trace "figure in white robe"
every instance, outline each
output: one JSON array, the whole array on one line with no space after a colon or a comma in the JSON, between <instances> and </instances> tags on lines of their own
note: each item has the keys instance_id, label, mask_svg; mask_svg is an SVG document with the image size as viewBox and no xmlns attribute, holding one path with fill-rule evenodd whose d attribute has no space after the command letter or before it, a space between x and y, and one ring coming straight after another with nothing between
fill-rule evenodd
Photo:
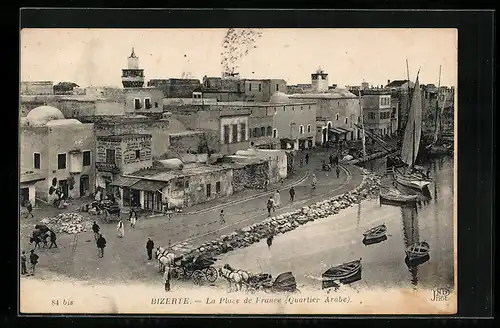
<instances>
[{"instance_id":1,"label":"figure in white robe","mask_svg":"<svg viewBox=\"0 0 500 328\"><path fill-rule=\"evenodd\" d=\"M279 207L280 205L280 194L278 189L274 194L273 199L274 197L274 205L275 207Z\"/></svg>"},{"instance_id":2,"label":"figure in white robe","mask_svg":"<svg viewBox=\"0 0 500 328\"><path fill-rule=\"evenodd\" d=\"M124 225L122 221L123 220L120 220L117 226L117 235L119 238L123 238L124 236Z\"/></svg>"}]
</instances>

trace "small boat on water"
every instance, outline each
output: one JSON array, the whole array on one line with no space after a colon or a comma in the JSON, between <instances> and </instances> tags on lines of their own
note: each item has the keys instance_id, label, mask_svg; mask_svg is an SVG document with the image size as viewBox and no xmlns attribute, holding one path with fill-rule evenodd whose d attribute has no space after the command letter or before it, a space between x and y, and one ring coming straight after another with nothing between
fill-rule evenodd
<instances>
[{"instance_id":1,"label":"small boat on water","mask_svg":"<svg viewBox=\"0 0 500 328\"><path fill-rule=\"evenodd\" d=\"M362 269L361 258L359 260L351 261L331 268L324 272L322 276L324 280L337 280L342 281L353 277L360 273Z\"/></svg>"},{"instance_id":2,"label":"small boat on water","mask_svg":"<svg viewBox=\"0 0 500 328\"><path fill-rule=\"evenodd\" d=\"M402 203L414 203L418 201L418 195L407 195L395 190L381 188L380 193L380 198L384 200L389 202Z\"/></svg>"},{"instance_id":3,"label":"small boat on water","mask_svg":"<svg viewBox=\"0 0 500 328\"><path fill-rule=\"evenodd\" d=\"M426 242L418 242L409 246L406 250L406 255L409 261L413 261L418 259L423 258L429 255L430 245Z\"/></svg>"},{"instance_id":4,"label":"small boat on water","mask_svg":"<svg viewBox=\"0 0 500 328\"><path fill-rule=\"evenodd\" d=\"M377 239L381 238L386 235L387 229L387 228L385 224L381 224L368 230L365 232L363 234L365 240Z\"/></svg>"}]
</instances>

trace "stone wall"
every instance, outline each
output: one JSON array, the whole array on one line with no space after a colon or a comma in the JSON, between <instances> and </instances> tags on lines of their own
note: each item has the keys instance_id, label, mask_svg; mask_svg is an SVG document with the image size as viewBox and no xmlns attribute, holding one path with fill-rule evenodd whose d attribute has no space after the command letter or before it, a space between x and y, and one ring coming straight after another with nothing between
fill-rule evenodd
<instances>
[{"instance_id":1,"label":"stone wall","mask_svg":"<svg viewBox=\"0 0 500 328\"><path fill-rule=\"evenodd\" d=\"M237 168L233 169L233 191L235 192L240 191L246 189L260 189L263 187L264 183L269 177L269 164L267 162L259 164L252 164L241 168Z\"/></svg>"}]
</instances>

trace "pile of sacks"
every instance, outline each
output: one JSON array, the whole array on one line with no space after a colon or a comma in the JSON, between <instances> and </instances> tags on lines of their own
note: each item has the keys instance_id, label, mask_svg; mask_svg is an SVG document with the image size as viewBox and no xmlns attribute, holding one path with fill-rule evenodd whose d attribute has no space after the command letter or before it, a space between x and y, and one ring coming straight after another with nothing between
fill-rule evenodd
<instances>
[{"instance_id":1,"label":"pile of sacks","mask_svg":"<svg viewBox=\"0 0 500 328\"><path fill-rule=\"evenodd\" d=\"M74 234L87 231L91 229L92 223L89 218L82 215L78 213L61 213L55 217L42 219L41 222L42 223L49 226L54 232L59 233L63 233Z\"/></svg>"},{"instance_id":2,"label":"pile of sacks","mask_svg":"<svg viewBox=\"0 0 500 328\"><path fill-rule=\"evenodd\" d=\"M236 231L228 235L223 235L216 239L203 244L199 247L190 251L185 255L190 256L196 254L204 253L209 256L216 256L238 248L243 248L248 246L270 236L288 232L308 222L336 214L341 210L354 205L365 199L379 195L380 185L380 177L362 168L363 176L363 181L358 187L343 195L337 196L333 198L316 203L310 206L305 206L298 210L266 219L262 222L256 223Z\"/></svg>"}]
</instances>

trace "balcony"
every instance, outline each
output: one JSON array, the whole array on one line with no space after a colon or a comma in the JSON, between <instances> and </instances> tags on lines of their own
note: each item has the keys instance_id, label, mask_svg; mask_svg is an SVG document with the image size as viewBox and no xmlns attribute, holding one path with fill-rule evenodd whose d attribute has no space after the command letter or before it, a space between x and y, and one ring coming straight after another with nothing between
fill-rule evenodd
<instances>
[{"instance_id":1,"label":"balcony","mask_svg":"<svg viewBox=\"0 0 500 328\"><path fill-rule=\"evenodd\" d=\"M105 172L118 173L120 172L120 168L115 164L111 163L100 162L96 162L96 168L98 171Z\"/></svg>"}]
</instances>

